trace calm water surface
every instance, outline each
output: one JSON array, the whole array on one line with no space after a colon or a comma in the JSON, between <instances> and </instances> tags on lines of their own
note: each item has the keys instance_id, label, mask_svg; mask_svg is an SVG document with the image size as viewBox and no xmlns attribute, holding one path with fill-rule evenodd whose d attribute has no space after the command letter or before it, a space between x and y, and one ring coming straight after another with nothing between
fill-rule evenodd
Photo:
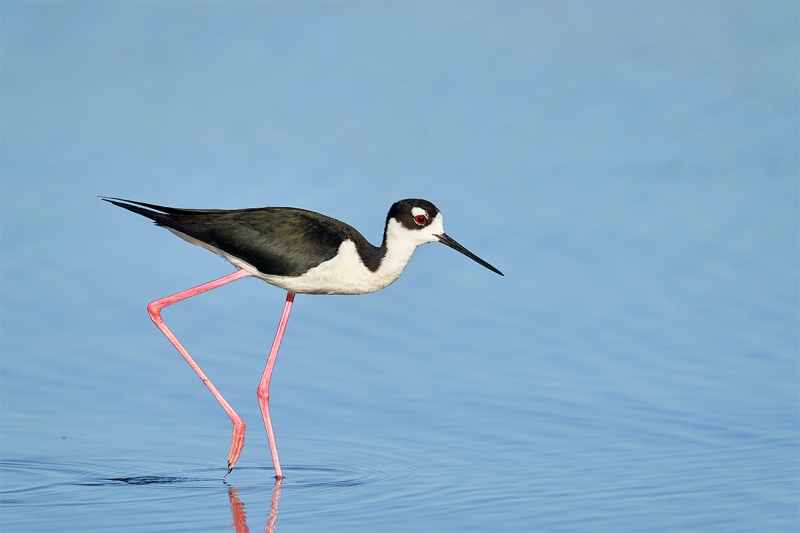
<instances>
[{"instance_id":1,"label":"calm water surface","mask_svg":"<svg viewBox=\"0 0 800 533\"><path fill-rule=\"evenodd\" d=\"M7 4L3 6L2 269L0 524L3 532L78 531L797 531L799 493L798 241L797 4L776 3L464 4ZM146 302L231 272L226 262L96 198L101 194L192 207L291 205L318 210L350 222L375 242L391 201L410 196L428 197L443 210L448 233L507 274L499 277L441 245L421 247L398 283L376 294L356 297L298 296L276 367L270 402L286 479L276 486L255 394L285 293L249 278L168 308L163 317L248 424L247 442L236 470L224 477L231 425L221 408L146 316Z\"/></svg>"}]
</instances>

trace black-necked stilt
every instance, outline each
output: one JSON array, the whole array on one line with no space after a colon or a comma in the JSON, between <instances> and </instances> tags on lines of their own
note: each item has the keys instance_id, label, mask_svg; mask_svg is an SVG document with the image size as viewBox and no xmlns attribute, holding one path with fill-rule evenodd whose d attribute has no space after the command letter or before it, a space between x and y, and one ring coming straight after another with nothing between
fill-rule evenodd
<instances>
[{"instance_id":1,"label":"black-necked stilt","mask_svg":"<svg viewBox=\"0 0 800 533\"><path fill-rule=\"evenodd\" d=\"M354 228L333 218L314 212L295 208L271 207L235 210L206 210L173 208L115 198L104 198L106 201L149 218L187 241L216 253L238 268L234 273L150 303L147 309L153 321L178 350L211 391L233 422L233 435L228 460L228 474L233 469L244 443L245 423L224 398L161 319L161 308L250 275L287 290L286 302L257 393L269 442L277 479L283 479L268 407L270 378L296 293L321 294L365 294L384 288L398 279L417 247L428 242L440 242L460 252L501 276L500 271L472 253L444 233L442 215L432 203L419 199L405 199L392 205L386 219L383 240L380 247L373 246Z\"/></svg>"}]
</instances>

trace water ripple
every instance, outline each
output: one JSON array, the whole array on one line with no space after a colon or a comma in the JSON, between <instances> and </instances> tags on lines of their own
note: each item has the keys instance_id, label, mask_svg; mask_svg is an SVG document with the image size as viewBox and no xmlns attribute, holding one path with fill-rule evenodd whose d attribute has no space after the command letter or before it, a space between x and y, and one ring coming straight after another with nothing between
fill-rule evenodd
<instances>
[{"instance_id":1,"label":"water ripple","mask_svg":"<svg viewBox=\"0 0 800 533\"><path fill-rule=\"evenodd\" d=\"M312 505L311 516L320 502L328 502L328 509L341 512L369 501L393 497L392 486L405 477L379 470L323 465L286 465L284 471L287 477L280 483L275 482L273 468L261 466L239 466L234 475L223 478L225 469L200 467L175 461L147 461L140 464L122 463L58 462L39 459L0 461L0 473L3 483L0 492L0 504L4 506L3 525L16 531L32 531L46 523L42 509L47 508L67 518L76 509L96 520L98 532L113 526L113 530L167 530L175 527L176 521L194 531L216 531L233 523L236 531L247 531L248 509L251 523L265 523L264 529L271 532L277 520L282 491L303 495L304 505ZM162 509L163 513L147 516L141 514L141 508ZM170 470L170 476L153 472Z\"/></svg>"}]
</instances>

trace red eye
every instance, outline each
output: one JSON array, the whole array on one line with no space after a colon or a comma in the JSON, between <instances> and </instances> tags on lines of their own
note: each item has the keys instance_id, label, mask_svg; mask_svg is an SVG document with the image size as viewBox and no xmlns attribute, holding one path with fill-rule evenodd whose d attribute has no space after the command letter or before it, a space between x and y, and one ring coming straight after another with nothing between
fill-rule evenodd
<instances>
[{"instance_id":1,"label":"red eye","mask_svg":"<svg viewBox=\"0 0 800 533\"><path fill-rule=\"evenodd\" d=\"M421 214L416 216L415 215L414 219L417 224L421 226L427 224L428 220L426 216Z\"/></svg>"}]
</instances>

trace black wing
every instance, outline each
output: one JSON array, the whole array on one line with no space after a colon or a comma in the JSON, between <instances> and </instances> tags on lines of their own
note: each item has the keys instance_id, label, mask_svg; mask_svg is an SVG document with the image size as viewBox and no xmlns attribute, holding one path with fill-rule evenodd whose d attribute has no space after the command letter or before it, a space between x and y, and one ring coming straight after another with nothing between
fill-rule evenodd
<instances>
[{"instance_id":1,"label":"black wing","mask_svg":"<svg viewBox=\"0 0 800 533\"><path fill-rule=\"evenodd\" d=\"M364 238L350 226L329 217L310 211L294 208L274 207L234 210L207 210L174 208L114 198L102 198L113 204L151 219L158 225L170 228L227 253L252 265L264 274L283 276L298 276L321 263L334 257L344 239L353 238L353 234L365 242Z\"/></svg>"}]
</instances>

